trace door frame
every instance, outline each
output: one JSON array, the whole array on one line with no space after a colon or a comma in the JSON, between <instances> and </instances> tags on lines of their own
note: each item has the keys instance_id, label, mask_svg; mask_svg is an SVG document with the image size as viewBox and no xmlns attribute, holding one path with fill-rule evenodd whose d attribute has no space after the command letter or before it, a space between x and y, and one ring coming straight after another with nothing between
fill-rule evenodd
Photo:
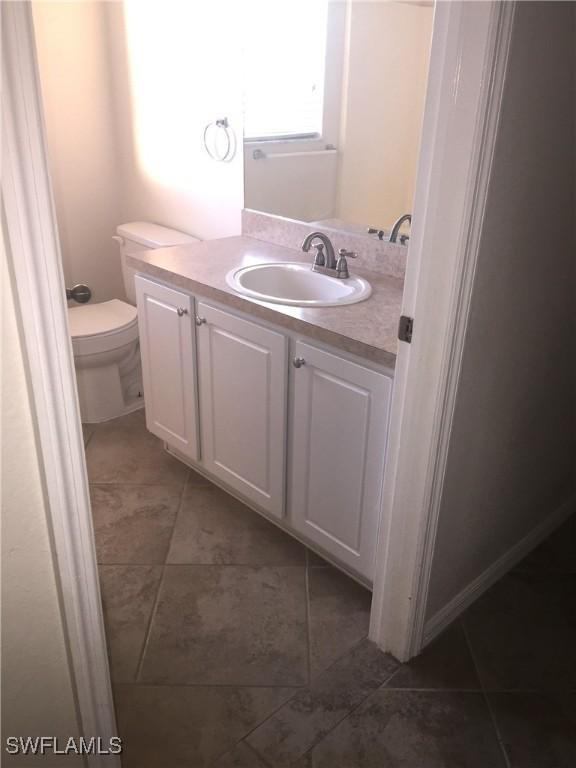
<instances>
[{"instance_id":1,"label":"door frame","mask_svg":"<svg viewBox=\"0 0 576 768\"><path fill-rule=\"evenodd\" d=\"M425 633L427 599L452 422L498 124L516 3L515 2L438 2L436 6L410 246L401 314L414 318L412 343L400 342L396 365L388 452L385 473L369 638L403 662L420 652L431 633Z\"/></svg>"},{"instance_id":2,"label":"door frame","mask_svg":"<svg viewBox=\"0 0 576 768\"><path fill-rule=\"evenodd\" d=\"M515 6L514 2L458 2L439 2L436 8L411 243L402 312L415 318L413 343L399 344L377 555L370 638L403 661L422 649L425 612L446 455L500 105ZM97 570L88 487L71 345L68 331L61 257L47 159L30 3L3 3L3 67L4 83L2 188L19 304L27 310L21 314L24 345L31 365L30 376L53 529L64 616L83 733L110 737L116 730ZM107 765L119 765L121 761L107 756Z\"/></svg>"},{"instance_id":3,"label":"door frame","mask_svg":"<svg viewBox=\"0 0 576 768\"><path fill-rule=\"evenodd\" d=\"M1 6L2 38L2 196L23 339L28 371L46 492L64 625L81 733L87 737L102 737L104 744L117 733L104 628L82 431L76 387L72 349L69 333L60 248L47 159L31 7L30 2L3 2ZM119 768L121 758L111 755L89 755L88 766L104 765Z\"/></svg>"}]
</instances>

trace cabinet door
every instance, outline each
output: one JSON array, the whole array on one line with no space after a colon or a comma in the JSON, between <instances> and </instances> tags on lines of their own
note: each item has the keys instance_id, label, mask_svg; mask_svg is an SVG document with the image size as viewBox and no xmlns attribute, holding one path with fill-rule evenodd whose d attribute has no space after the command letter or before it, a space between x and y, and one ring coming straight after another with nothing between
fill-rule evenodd
<instances>
[{"instance_id":1,"label":"cabinet door","mask_svg":"<svg viewBox=\"0 0 576 768\"><path fill-rule=\"evenodd\" d=\"M187 294L161 285L140 276L135 277L137 297L139 329L147 428L153 433L188 457L195 460L199 459L198 442L196 381L193 324L193 299Z\"/></svg>"},{"instance_id":2,"label":"cabinet door","mask_svg":"<svg viewBox=\"0 0 576 768\"><path fill-rule=\"evenodd\" d=\"M387 435L391 378L301 342L296 343L296 356L305 361L294 373L293 435L291 457L290 512L292 525L304 535L367 578L372 579Z\"/></svg>"},{"instance_id":3,"label":"cabinet door","mask_svg":"<svg viewBox=\"0 0 576 768\"><path fill-rule=\"evenodd\" d=\"M200 302L197 308L199 319L198 334L201 428L203 463L206 469L264 509L278 517L283 515L284 504L285 428L287 353L285 336Z\"/></svg>"}]
</instances>

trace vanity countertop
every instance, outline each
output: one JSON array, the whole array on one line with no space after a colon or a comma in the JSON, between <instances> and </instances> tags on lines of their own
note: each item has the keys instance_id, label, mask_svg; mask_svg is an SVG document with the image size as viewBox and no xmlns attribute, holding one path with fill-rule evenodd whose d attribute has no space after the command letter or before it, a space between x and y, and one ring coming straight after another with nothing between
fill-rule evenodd
<instances>
[{"instance_id":1,"label":"vanity countertop","mask_svg":"<svg viewBox=\"0 0 576 768\"><path fill-rule=\"evenodd\" d=\"M226 276L231 270L255 264L287 261L311 263L311 255L244 236L236 236L220 239L203 241L196 244L136 252L126 256L127 264L139 272L177 286L202 298L210 299L380 364L393 368L395 364L397 345L397 332L402 300L403 283L401 279L362 270L362 254L356 262L350 264L351 270L369 281L372 287L372 295L366 300L356 304L333 307L297 307L255 300L235 292L226 282Z\"/></svg>"}]
</instances>

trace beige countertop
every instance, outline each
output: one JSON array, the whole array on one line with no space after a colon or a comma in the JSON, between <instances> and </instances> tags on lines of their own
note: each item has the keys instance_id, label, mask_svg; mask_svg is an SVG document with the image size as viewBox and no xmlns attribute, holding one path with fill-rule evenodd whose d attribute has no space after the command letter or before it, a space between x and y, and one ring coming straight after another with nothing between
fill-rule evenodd
<instances>
[{"instance_id":1,"label":"beige countertop","mask_svg":"<svg viewBox=\"0 0 576 768\"><path fill-rule=\"evenodd\" d=\"M201 298L210 299L367 359L394 368L397 346L397 330L401 307L403 284L401 279L363 270L361 255L351 266L353 272L367 279L372 287L372 294L367 300L351 305L312 308L296 307L254 300L235 292L226 282L226 276L231 270L259 263L294 261L311 263L310 255L278 245L271 244L245 236L236 236L188 245L137 252L126 256L127 264L139 272L179 287Z\"/></svg>"}]
</instances>

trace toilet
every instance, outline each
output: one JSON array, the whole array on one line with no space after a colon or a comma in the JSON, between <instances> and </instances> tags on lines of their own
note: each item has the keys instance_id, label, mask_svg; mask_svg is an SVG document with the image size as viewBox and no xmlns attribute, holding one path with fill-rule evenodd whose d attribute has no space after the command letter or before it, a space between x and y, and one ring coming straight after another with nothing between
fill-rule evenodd
<instances>
[{"instance_id":1,"label":"toilet","mask_svg":"<svg viewBox=\"0 0 576 768\"><path fill-rule=\"evenodd\" d=\"M106 421L127 414L144 406L138 334L138 325L134 279L135 271L124 263L126 254L147 249L176 246L198 242L197 238L178 231L147 222L133 222L118 226L114 239L119 243L125 292L129 303L118 299L69 307L68 312L82 422L91 423Z\"/></svg>"}]
</instances>

